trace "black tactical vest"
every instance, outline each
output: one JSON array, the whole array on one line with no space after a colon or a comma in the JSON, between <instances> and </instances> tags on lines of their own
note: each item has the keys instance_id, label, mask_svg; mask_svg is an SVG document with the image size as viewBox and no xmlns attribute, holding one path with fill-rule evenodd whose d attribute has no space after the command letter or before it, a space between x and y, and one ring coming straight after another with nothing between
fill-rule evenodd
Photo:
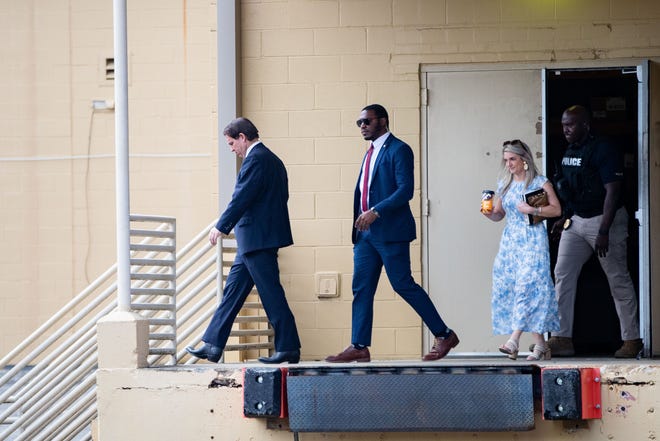
<instances>
[{"instance_id":1,"label":"black tactical vest","mask_svg":"<svg viewBox=\"0 0 660 441\"><path fill-rule=\"evenodd\" d=\"M595 167L592 161L594 151L597 147L598 141L591 135L582 146L571 144L565 152L561 165L562 173L569 190L567 194L571 208L579 216L588 218L602 214L606 192L600 176L599 170Z\"/></svg>"}]
</instances>

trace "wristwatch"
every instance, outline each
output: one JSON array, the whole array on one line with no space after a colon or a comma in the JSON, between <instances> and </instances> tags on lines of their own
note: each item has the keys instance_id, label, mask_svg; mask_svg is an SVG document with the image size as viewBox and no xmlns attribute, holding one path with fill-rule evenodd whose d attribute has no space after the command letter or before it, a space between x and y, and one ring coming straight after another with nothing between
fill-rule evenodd
<instances>
[{"instance_id":1,"label":"wristwatch","mask_svg":"<svg viewBox=\"0 0 660 441\"><path fill-rule=\"evenodd\" d=\"M374 210L376 209L372 207L371 209L370 207L370 211L371 211L378 217L380 217L379 213L377 212L379 211Z\"/></svg>"}]
</instances>

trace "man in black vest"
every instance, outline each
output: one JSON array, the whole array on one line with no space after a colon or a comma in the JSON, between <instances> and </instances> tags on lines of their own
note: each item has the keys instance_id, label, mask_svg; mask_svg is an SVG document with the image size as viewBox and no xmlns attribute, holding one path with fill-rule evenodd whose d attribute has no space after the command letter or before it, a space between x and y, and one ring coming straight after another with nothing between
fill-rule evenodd
<instances>
[{"instance_id":1,"label":"man in black vest","mask_svg":"<svg viewBox=\"0 0 660 441\"><path fill-rule=\"evenodd\" d=\"M571 356L575 353L572 341L574 310L578 277L584 264L596 252L601 266L607 278L620 322L620 328L623 346L613 354L618 358L636 358L643 347L639 331L637 296L627 266L626 254L628 230L628 216L622 201L623 169L622 155L612 144L591 134L589 114L584 107L575 105L569 108L562 114L563 133L569 144L561 165L562 178L556 184L562 203L568 210L562 218L553 225L552 232L561 234L555 271L556 294L558 298L560 318L560 330L552 335L548 342L553 356Z\"/></svg>"}]
</instances>

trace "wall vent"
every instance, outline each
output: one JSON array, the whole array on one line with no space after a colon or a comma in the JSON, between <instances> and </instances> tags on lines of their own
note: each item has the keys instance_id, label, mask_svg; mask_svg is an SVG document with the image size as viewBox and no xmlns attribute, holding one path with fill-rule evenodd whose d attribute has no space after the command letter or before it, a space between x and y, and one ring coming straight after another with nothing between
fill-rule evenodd
<instances>
[{"instance_id":1,"label":"wall vent","mask_svg":"<svg viewBox=\"0 0 660 441\"><path fill-rule=\"evenodd\" d=\"M114 58L106 58L105 61L105 79L110 81L114 81L115 75L115 69Z\"/></svg>"}]
</instances>

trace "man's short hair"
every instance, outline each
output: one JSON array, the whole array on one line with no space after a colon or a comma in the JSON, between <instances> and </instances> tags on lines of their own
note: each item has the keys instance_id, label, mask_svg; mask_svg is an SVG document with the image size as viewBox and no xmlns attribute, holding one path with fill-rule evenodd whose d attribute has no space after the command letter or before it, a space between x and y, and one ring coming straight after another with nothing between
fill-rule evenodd
<instances>
[{"instance_id":1,"label":"man's short hair","mask_svg":"<svg viewBox=\"0 0 660 441\"><path fill-rule=\"evenodd\" d=\"M376 117L379 118L385 118L387 123L387 126L389 126L389 119L387 110L382 105L378 104L372 104L367 106L362 109L364 111L372 111L374 112Z\"/></svg>"},{"instance_id":2,"label":"man's short hair","mask_svg":"<svg viewBox=\"0 0 660 441\"><path fill-rule=\"evenodd\" d=\"M589 110L585 107L581 105L572 105L563 112L566 113L577 116L579 120L586 123L590 123L591 117Z\"/></svg>"},{"instance_id":3,"label":"man's short hair","mask_svg":"<svg viewBox=\"0 0 660 441\"><path fill-rule=\"evenodd\" d=\"M234 139L238 138L239 134L243 133L249 141L259 138L258 130L254 124L247 118L240 117L233 120L225 127L223 131L223 135L228 136Z\"/></svg>"}]
</instances>

